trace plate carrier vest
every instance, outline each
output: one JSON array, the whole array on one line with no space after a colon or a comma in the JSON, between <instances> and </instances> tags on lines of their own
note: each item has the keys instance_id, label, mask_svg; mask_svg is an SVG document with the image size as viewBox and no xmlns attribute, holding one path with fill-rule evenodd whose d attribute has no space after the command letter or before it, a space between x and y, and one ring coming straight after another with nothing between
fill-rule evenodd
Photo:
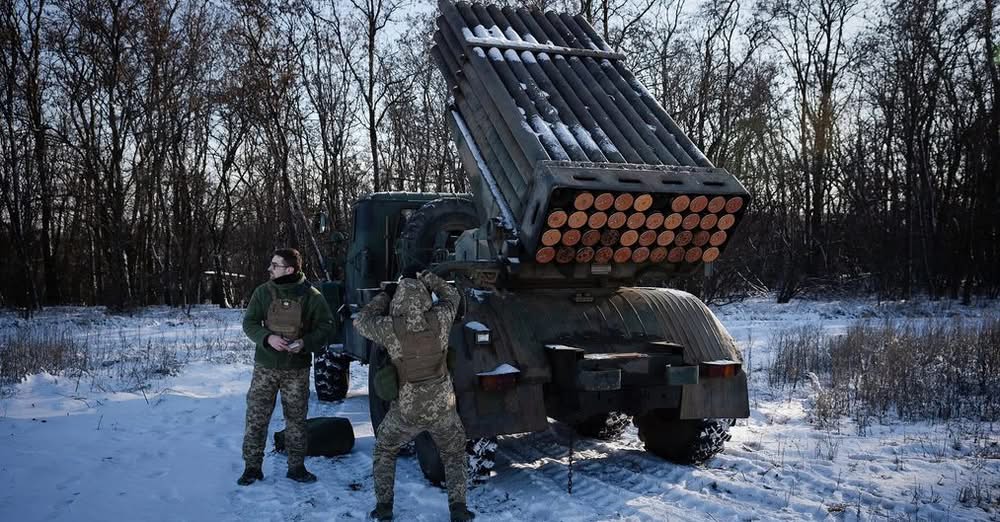
<instances>
[{"instance_id":1,"label":"plate carrier vest","mask_svg":"<svg viewBox=\"0 0 1000 522\"><path fill-rule=\"evenodd\" d=\"M295 289L296 297L292 299L278 297L276 286L268 283L267 287L270 293L271 299L264 325L269 331L282 337L287 340L292 340L301 338L303 323L302 319L303 311L303 302L309 285L303 284Z\"/></svg>"},{"instance_id":2,"label":"plate carrier vest","mask_svg":"<svg viewBox=\"0 0 1000 522\"><path fill-rule=\"evenodd\" d=\"M402 357L398 360L392 362L397 370L400 382L417 383L443 377L447 372L447 348L440 345L439 335L441 326L435 314L427 311L423 316L428 326L426 330L419 332L411 332L406 330L404 317L392 317L394 332L401 345Z\"/></svg>"}]
</instances>

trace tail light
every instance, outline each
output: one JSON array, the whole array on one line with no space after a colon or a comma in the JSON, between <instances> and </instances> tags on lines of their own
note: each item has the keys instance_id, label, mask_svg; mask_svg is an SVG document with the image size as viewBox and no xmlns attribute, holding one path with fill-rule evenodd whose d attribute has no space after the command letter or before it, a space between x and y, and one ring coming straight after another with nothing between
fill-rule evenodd
<instances>
[{"instance_id":1,"label":"tail light","mask_svg":"<svg viewBox=\"0 0 1000 522\"><path fill-rule=\"evenodd\" d=\"M699 363L699 378L726 378L736 376L739 372L742 365L739 361L727 360L717 360L713 361L707 361Z\"/></svg>"},{"instance_id":2,"label":"tail light","mask_svg":"<svg viewBox=\"0 0 1000 522\"><path fill-rule=\"evenodd\" d=\"M484 391L491 392L501 392L506 391L515 387L517 382L517 378L520 373L518 369L508 364L502 364L495 369L489 372L478 373L477 376L480 388Z\"/></svg>"}]
</instances>

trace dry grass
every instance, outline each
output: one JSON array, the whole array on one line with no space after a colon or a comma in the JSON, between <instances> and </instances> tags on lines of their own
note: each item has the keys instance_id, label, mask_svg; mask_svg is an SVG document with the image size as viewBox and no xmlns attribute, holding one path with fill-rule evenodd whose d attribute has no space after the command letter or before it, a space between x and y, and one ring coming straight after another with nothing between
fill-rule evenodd
<instances>
[{"instance_id":1,"label":"dry grass","mask_svg":"<svg viewBox=\"0 0 1000 522\"><path fill-rule=\"evenodd\" d=\"M934 322L921 326L911 323L856 324L843 335L826 338L819 327L803 327L776 336L774 359L767 371L768 381L772 387L783 389L809 384L816 387L814 417L822 424L845 414L854 417L861 430L874 419L881 419L892 413L908 420L924 419L994 421L1000 420L1000 318L994 317L978 322Z\"/></svg>"},{"instance_id":2,"label":"dry grass","mask_svg":"<svg viewBox=\"0 0 1000 522\"><path fill-rule=\"evenodd\" d=\"M17 331L11 336L0 340L0 388L19 382L27 376L44 372L57 373L67 368L78 367L84 364L85 353L80 343L62 333L55 334L49 333L33 335L23 331Z\"/></svg>"},{"instance_id":3,"label":"dry grass","mask_svg":"<svg viewBox=\"0 0 1000 522\"><path fill-rule=\"evenodd\" d=\"M138 391L148 389L152 381L163 377L177 374L182 367L192 361L202 359L215 362L243 362L253 350L247 350L245 343L229 343L219 339L190 339L183 342L166 343L128 339L123 333L113 340L73 337L64 333L41 332L24 329L11 332L9 336L0 338L0 395L10 394L13 385L32 375L46 373L75 381L77 390L84 388L100 391Z\"/></svg>"}]
</instances>

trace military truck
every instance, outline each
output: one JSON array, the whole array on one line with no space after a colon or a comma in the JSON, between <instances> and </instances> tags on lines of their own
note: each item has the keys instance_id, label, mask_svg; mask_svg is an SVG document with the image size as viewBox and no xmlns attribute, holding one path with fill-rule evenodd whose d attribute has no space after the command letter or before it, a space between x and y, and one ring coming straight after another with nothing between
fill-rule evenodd
<instances>
[{"instance_id":1,"label":"military truck","mask_svg":"<svg viewBox=\"0 0 1000 522\"><path fill-rule=\"evenodd\" d=\"M449 358L460 415L471 440L546 430L551 418L571 426L584 436L615 438L633 421L647 451L675 462L701 462L721 451L733 419L749 416L746 375L737 345L710 310L696 297L678 290L642 286L646 280L670 280L711 266L725 250L751 199L734 175L713 166L627 68L624 60L580 16L441 0L432 53L452 91L448 119L472 188L470 194L377 193L356 202L346 265L344 310L356 311L370 300L383 282L397 279L401 268L415 263L451 278L463 294L463 303L450 335ZM368 364L370 377L388 362L384 349L358 336L345 318L342 354ZM432 442L426 434L415 443L421 469L430 480L441 481L444 473ZM369 392L372 421L377 428L388 405Z\"/></svg>"}]
</instances>

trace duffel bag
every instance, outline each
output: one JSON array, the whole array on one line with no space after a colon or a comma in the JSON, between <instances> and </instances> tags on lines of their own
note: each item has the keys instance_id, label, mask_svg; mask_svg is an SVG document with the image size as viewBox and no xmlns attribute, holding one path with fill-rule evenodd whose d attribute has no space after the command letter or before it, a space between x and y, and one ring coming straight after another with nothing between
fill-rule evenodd
<instances>
[{"instance_id":1,"label":"duffel bag","mask_svg":"<svg viewBox=\"0 0 1000 522\"><path fill-rule=\"evenodd\" d=\"M352 424L349 419L340 417L318 417L306 419L307 445L307 456L324 456L329 457L346 454L352 450L355 440ZM285 435L285 430L274 433L274 442L275 450L282 453L286 452Z\"/></svg>"}]
</instances>

